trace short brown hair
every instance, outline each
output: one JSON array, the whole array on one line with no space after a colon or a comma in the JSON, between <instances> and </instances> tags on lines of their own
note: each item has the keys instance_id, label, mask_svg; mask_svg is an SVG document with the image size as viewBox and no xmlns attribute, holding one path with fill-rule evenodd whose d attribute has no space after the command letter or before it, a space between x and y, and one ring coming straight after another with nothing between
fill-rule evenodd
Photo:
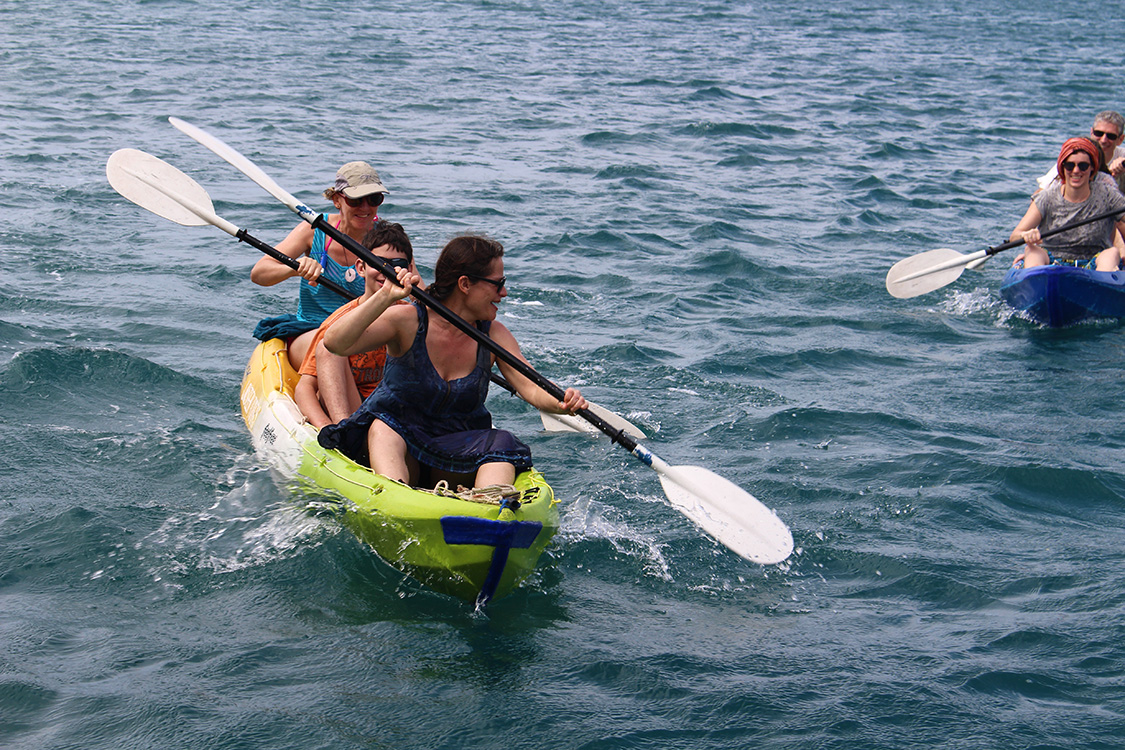
<instances>
[{"instance_id":1,"label":"short brown hair","mask_svg":"<svg viewBox=\"0 0 1125 750\"><path fill-rule=\"evenodd\" d=\"M403 253L409 261L413 261L413 251L411 243L401 224L379 219L363 238L362 244L370 250L385 245L389 245Z\"/></svg>"}]
</instances>

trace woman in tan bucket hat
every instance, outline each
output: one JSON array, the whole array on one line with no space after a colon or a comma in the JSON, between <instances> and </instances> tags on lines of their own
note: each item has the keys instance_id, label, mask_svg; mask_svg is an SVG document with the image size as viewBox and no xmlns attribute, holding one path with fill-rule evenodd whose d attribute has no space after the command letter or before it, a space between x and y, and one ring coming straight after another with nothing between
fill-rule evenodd
<instances>
[{"instance_id":1,"label":"woman in tan bucket hat","mask_svg":"<svg viewBox=\"0 0 1125 750\"><path fill-rule=\"evenodd\" d=\"M364 279L354 271L355 255L303 221L276 247L279 251L299 262L297 271L268 256L263 256L251 270L251 281L263 286L271 286L294 276L302 277L297 313L262 319L254 331L255 337L263 341L273 338L287 338L290 361L295 368L299 368L320 323L347 299L315 283L322 275L359 296L364 292ZM337 172L334 184L322 193L334 204L338 213L326 215L328 222L360 242L378 220L377 209L388 191L374 168L364 161L354 161L343 165Z\"/></svg>"}]
</instances>

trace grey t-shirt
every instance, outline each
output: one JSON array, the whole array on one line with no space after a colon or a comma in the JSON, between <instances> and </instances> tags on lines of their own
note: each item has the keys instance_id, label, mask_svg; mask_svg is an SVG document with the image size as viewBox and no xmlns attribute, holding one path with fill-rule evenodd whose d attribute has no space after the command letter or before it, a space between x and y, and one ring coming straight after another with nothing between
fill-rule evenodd
<instances>
[{"instance_id":1,"label":"grey t-shirt","mask_svg":"<svg viewBox=\"0 0 1125 750\"><path fill-rule=\"evenodd\" d=\"M1063 198L1061 186L1056 183L1033 196L1033 200L1043 217L1039 227L1041 233L1070 223L1118 209L1125 213L1125 196L1099 179L1091 185L1091 194L1085 201L1074 203ZM1069 260L1089 260L1112 244L1114 237L1115 217L1109 217L1044 239L1043 246L1052 257Z\"/></svg>"}]
</instances>

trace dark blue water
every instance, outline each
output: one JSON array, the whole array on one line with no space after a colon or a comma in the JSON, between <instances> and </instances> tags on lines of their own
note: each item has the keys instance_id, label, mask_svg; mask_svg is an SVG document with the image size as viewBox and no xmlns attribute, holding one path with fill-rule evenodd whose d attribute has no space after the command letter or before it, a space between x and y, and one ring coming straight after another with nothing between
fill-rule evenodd
<instances>
[{"instance_id":1,"label":"dark blue water","mask_svg":"<svg viewBox=\"0 0 1125 750\"><path fill-rule=\"evenodd\" d=\"M883 280L893 261L940 246L969 252L1005 241L1062 140L1086 132L1096 111L1125 108L1119 27L1105 4L845 2L836 3L486 2L25 2L0 5L0 259L0 746L7 748L1118 748L1125 733L1125 431L1122 327L1102 321L1052 333L1011 315L995 291L1010 254L938 291L909 301L890 298ZM481 612L403 579L337 524L276 483L255 457L238 413L238 386L257 319L293 309L294 287L259 288L247 279L258 252L211 227L181 228L125 202L105 182L105 161L116 148L139 148L174 163L207 188L220 215L276 243L298 220L251 181L167 125L177 115L224 138L311 205L345 160L375 163L392 192L382 214L407 226L427 270L448 237L471 229L503 241L511 290L502 315L539 371L641 424L664 459L708 467L751 491L790 524L799 550L786 565L758 568L713 544L666 504L654 474L603 438L543 433L533 412L501 393L490 400L497 422L526 438L561 499L563 529L525 587Z\"/></svg>"}]
</instances>

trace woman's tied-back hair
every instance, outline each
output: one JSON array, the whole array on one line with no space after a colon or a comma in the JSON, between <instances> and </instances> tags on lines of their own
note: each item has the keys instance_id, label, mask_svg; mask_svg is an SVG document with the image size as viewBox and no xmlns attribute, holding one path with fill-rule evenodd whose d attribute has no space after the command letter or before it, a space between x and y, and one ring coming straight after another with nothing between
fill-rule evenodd
<instances>
[{"instance_id":1,"label":"woman's tied-back hair","mask_svg":"<svg viewBox=\"0 0 1125 750\"><path fill-rule=\"evenodd\" d=\"M1064 174L1063 164L1068 157L1079 151L1089 155L1092 165L1092 177L1099 171L1102 160L1101 148L1087 137L1075 137L1067 140L1063 145L1058 156L1056 168L1061 181Z\"/></svg>"},{"instance_id":2,"label":"woman's tied-back hair","mask_svg":"<svg viewBox=\"0 0 1125 750\"><path fill-rule=\"evenodd\" d=\"M403 253L407 259L413 262L413 251L411 243L401 224L379 219L363 238L362 244L371 251L384 245L389 245Z\"/></svg>"},{"instance_id":3,"label":"woman's tied-back hair","mask_svg":"<svg viewBox=\"0 0 1125 750\"><path fill-rule=\"evenodd\" d=\"M461 276L485 276L494 259L503 257L503 247L498 241L479 235L463 235L451 239L442 250L435 265L434 282L427 290L436 298L442 300L448 298L456 287Z\"/></svg>"}]
</instances>

